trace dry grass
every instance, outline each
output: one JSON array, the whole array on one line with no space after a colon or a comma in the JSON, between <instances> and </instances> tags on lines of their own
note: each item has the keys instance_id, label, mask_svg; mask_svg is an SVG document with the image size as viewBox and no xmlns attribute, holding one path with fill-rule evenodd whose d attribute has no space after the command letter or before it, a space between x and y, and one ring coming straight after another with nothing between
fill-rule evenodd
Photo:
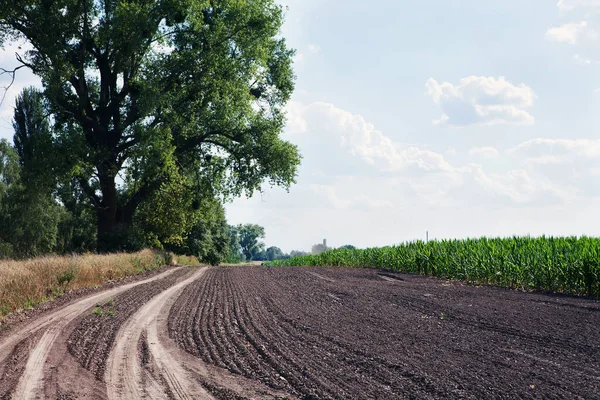
<instances>
[{"instance_id":1,"label":"dry grass","mask_svg":"<svg viewBox=\"0 0 600 400\"><path fill-rule=\"evenodd\" d=\"M180 255L176 255L178 256L175 256L177 264L194 266L198 266L202 264L199 261L196 256Z\"/></svg>"},{"instance_id":2,"label":"dry grass","mask_svg":"<svg viewBox=\"0 0 600 400\"><path fill-rule=\"evenodd\" d=\"M109 281L121 279L128 276L154 269L166 264L173 264L173 255L147 250L135 253L119 253L103 255L49 256L22 261L0 260L0 324L4 315L18 310L30 308L61 295L66 291L97 286Z\"/></svg>"}]
</instances>

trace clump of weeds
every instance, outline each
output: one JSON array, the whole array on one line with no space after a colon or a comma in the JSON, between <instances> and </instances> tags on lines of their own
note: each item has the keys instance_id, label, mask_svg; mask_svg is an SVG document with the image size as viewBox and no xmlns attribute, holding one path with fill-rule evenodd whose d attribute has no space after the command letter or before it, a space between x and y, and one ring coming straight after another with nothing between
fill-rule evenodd
<instances>
[{"instance_id":1,"label":"clump of weeds","mask_svg":"<svg viewBox=\"0 0 600 400\"><path fill-rule=\"evenodd\" d=\"M95 315L100 316L105 316L114 317L115 315L114 304L115 304L114 299L109 300L103 304L101 303L97 303L95 308L93 312L91 312Z\"/></svg>"}]
</instances>

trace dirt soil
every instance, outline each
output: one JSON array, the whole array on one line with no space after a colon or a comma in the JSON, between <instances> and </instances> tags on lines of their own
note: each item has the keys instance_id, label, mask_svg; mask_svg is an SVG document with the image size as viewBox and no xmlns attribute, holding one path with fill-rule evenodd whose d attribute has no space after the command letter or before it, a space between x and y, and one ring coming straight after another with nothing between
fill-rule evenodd
<instances>
[{"instance_id":1,"label":"dirt soil","mask_svg":"<svg viewBox=\"0 0 600 400\"><path fill-rule=\"evenodd\" d=\"M488 287L474 287L455 282L367 269L244 266L240 267L167 268L147 276L72 295L14 321L0 335L0 399L143 399L350 399L541 398L600 399L600 304L598 300L528 293Z\"/></svg>"},{"instance_id":2,"label":"dirt soil","mask_svg":"<svg viewBox=\"0 0 600 400\"><path fill-rule=\"evenodd\" d=\"M204 278L186 287L171 309L168 328L171 338L190 354L208 363L303 399L395 398L436 399L516 399L599 399L600 394L600 302L595 300L521 292L490 287L477 287L425 277L389 273L372 269L316 268L223 267L208 270Z\"/></svg>"}]
</instances>

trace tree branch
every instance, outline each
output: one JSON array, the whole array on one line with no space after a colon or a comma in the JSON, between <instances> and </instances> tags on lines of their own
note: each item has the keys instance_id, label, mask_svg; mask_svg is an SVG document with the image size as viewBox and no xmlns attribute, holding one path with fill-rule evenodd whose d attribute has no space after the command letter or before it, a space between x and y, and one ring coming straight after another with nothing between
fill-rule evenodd
<instances>
[{"instance_id":1,"label":"tree branch","mask_svg":"<svg viewBox=\"0 0 600 400\"><path fill-rule=\"evenodd\" d=\"M91 200L95 208L100 208L101 200L90 185L88 181L82 177L77 177L77 180L83 191Z\"/></svg>"},{"instance_id":2,"label":"tree branch","mask_svg":"<svg viewBox=\"0 0 600 400\"><path fill-rule=\"evenodd\" d=\"M22 68L26 67L25 63L11 70L3 69L5 68L0 68L0 76L7 74L11 76L11 80L10 83L6 86L2 87L3 90L4 88L4 92L0 101L0 105L2 105L5 99L6 95L8 91L13 85L15 80L16 74L16 72Z\"/></svg>"}]
</instances>

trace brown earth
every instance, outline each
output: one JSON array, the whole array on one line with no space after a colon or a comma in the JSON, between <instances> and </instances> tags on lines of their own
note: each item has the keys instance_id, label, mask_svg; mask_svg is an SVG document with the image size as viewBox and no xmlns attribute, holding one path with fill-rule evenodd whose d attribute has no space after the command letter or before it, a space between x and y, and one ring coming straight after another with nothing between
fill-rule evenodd
<instances>
[{"instance_id":1,"label":"brown earth","mask_svg":"<svg viewBox=\"0 0 600 400\"><path fill-rule=\"evenodd\" d=\"M298 398L308 399L483 398L540 398L600 399L600 304L597 300L520 292L367 269L296 267L275 268L247 266L243 267L198 268L182 267L164 269L151 276L70 296L12 323L0 336L0 398L76 399L80 398L267 399Z\"/></svg>"},{"instance_id":2,"label":"brown earth","mask_svg":"<svg viewBox=\"0 0 600 400\"><path fill-rule=\"evenodd\" d=\"M209 363L304 399L327 398L347 399L354 398L418 398L513 399L517 398L562 399L600 399L600 302L593 300L520 292L490 287L476 287L431 278L396 274L367 269L313 268L226 267L208 270L205 278L189 285L175 303L169 317L169 335L189 353Z\"/></svg>"}]
</instances>

